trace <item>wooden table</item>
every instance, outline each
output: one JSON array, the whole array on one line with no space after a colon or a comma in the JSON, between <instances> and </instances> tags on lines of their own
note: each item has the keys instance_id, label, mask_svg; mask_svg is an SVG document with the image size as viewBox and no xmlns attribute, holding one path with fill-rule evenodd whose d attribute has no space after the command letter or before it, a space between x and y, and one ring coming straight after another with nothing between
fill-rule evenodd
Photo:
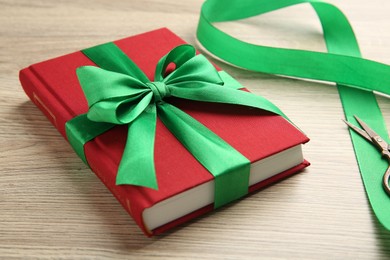
<instances>
[{"instance_id":1,"label":"wooden table","mask_svg":"<svg viewBox=\"0 0 390 260\"><path fill-rule=\"evenodd\" d=\"M304 148L305 156L312 164L307 170L234 204L200 218L156 238L146 238L133 221L95 176L78 158L56 130L27 98L18 82L18 71L33 63L95 45L161 27L168 27L191 44L196 44L195 34L201 1L153 0L108 1L100 0L69 1L63 0L0 0L0 259L29 258L94 259L98 258L169 259L207 259L294 258L319 259L348 258L374 259L390 257L390 232L383 229L377 222L368 204L346 127L342 122L343 114L337 91L333 85L298 80L244 71L217 61L217 64L234 76L252 91L273 101L312 139ZM242 39L260 44L325 51L321 29L314 13L307 4L247 20L219 25L225 30ZM329 1L340 7L349 18L358 37L363 55L367 58L390 64L390 2L386 0L359 1L355 0ZM387 122L390 123L390 102L388 98L377 96Z\"/></svg>"}]
</instances>

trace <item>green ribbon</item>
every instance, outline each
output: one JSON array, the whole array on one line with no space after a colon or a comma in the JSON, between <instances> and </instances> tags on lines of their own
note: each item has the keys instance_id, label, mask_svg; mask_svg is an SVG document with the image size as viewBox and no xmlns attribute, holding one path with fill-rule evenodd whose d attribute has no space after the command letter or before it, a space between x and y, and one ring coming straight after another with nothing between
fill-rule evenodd
<instances>
[{"instance_id":1,"label":"green ribbon","mask_svg":"<svg viewBox=\"0 0 390 260\"><path fill-rule=\"evenodd\" d=\"M202 55L196 55L195 49L189 45L182 45L175 48L159 60L156 68L154 82L150 81L131 59L124 54L114 43L108 43L81 51L100 67L86 66L77 69L78 78L87 100L89 109L87 114L77 116L66 123L66 131L69 142L84 162L88 164L84 151L84 145L94 138L117 125L128 125L128 132L126 144L118 170L116 181L117 185L127 184L143 186L155 189L158 188L154 163L154 145L157 116L164 124L197 160L214 176L215 188L215 198L214 207L217 208L248 193L250 161L213 132L192 117L168 102L170 96L194 101L213 102L247 106L268 111L286 117L280 110L266 99L238 89L242 87L226 73L217 71L211 63ZM172 63L176 65L175 70L165 77L167 66Z\"/></svg>"},{"instance_id":2,"label":"green ribbon","mask_svg":"<svg viewBox=\"0 0 390 260\"><path fill-rule=\"evenodd\" d=\"M311 79L336 82L344 109L346 119L353 124L357 124L353 115L357 115L366 122L379 134L388 140L388 136L384 121L373 92L374 90L390 95L390 66L362 58L359 49L354 33L347 19L339 9L333 5L324 2L313 0L221 0L208 0L203 4L200 17L197 34L200 43L210 52L228 62L240 67L255 71ZM238 20L262 14L301 3L310 3L321 22L328 53L270 47L251 44L239 40L223 32L215 27L212 23ZM383 174L387 167L387 162L381 158L375 147L352 131L350 131L351 136L364 185L371 205L378 219L386 229L390 229L390 201L381 184Z\"/></svg>"}]
</instances>

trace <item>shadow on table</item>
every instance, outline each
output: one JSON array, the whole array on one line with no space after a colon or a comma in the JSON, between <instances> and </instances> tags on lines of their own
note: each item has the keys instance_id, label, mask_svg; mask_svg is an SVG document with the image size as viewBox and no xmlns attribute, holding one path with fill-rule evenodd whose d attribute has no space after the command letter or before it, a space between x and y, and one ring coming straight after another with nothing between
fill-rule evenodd
<instances>
[{"instance_id":1,"label":"shadow on table","mask_svg":"<svg viewBox=\"0 0 390 260\"><path fill-rule=\"evenodd\" d=\"M383 256L385 260L386 259L390 259L390 231L385 229L379 222L373 212L372 213L371 215L374 221L375 229L376 233L375 234L379 243L381 256Z\"/></svg>"}]
</instances>

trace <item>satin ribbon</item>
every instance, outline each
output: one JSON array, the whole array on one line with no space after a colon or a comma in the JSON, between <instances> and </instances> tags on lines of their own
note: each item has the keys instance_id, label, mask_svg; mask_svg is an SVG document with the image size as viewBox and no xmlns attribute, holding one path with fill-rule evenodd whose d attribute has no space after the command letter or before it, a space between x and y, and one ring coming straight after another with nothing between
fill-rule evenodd
<instances>
[{"instance_id":1,"label":"satin ribbon","mask_svg":"<svg viewBox=\"0 0 390 260\"><path fill-rule=\"evenodd\" d=\"M353 124L357 124L353 115L357 115L366 122L380 135L388 138L388 133L384 121L373 92L374 90L390 95L390 66L362 58L359 49L354 33L348 21L341 11L333 5L321 1L283 0L208 0L203 4L197 32L198 41L209 51L227 62L246 69L260 72L333 82L337 84L344 110L346 119ZM302 3L310 3L321 22L328 53L270 47L251 44L239 40L223 32L214 26L213 22L233 21L259 15L279 9ZM384 191L381 182L383 174L387 167L387 162L382 159L374 147L350 129L351 137L362 178L371 206L378 219L386 229L390 229L390 200Z\"/></svg>"},{"instance_id":2,"label":"satin ribbon","mask_svg":"<svg viewBox=\"0 0 390 260\"><path fill-rule=\"evenodd\" d=\"M195 49L189 45L182 45L175 48L159 60L156 69L154 81L150 81L131 59L124 54L114 43L108 43L81 51L100 67L86 66L77 69L77 75L81 86L88 102L89 112L78 116L66 122L66 131L69 142L84 162L88 164L84 151L84 144L116 125L128 125L128 134L125 149L118 170L116 181L118 185L128 184L148 187L154 189L158 188L154 163L154 145L157 116L164 124L197 160L214 176L215 188L215 198L214 207L217 208L243 196L248 193L250 164L249 160L214 133L192 117L168 102L170 96L190 100L241 105L264 110L286 117L277 107L265 99L247 92L238 90L241 86L226 73L217 71L211 63L202 55L196 55ZM175 70L165 77L167 66L172 63L176 65Z\"/></svg>"}]
</instances>

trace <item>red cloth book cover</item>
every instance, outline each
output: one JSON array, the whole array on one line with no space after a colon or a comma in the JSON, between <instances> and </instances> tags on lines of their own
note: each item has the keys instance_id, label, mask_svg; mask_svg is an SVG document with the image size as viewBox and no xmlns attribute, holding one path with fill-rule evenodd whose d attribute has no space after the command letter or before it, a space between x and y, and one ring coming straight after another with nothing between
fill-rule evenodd
<instances>
[{"instance_id":1,"label":"red cloth book cover","mask_svg":"<svg viewBox=\"0 0 390 260\"><path fill-rule=\"evenodd\" d=\"M144 211L170 198L211 181L213 177L183 146L161 122L157 120L156 134L154 155L157 181L159 186L158 190L143 187L128 185L115 185L116 175L126 141L127 128L123 126L118 126L100 135L85 145L85 154L92 170L109 189L144 232L148 236L158 234L200 215L213 210L213 204L206 205L201 207L160 225L150 228L145 225ZM283 117L259 110L240 106L193 101L174 100L175 105L206 126L247 158L254 163L309 141L307 137ZM20 81L27 95L43 112L62 135L66 138L65 123L76 116L88 112L88 107L86 99L77 78L76 71L78 67L87 65L94 66L94 63L80 51L32 65L20 71ZM119 48L137 64L149 79L153 78L154 71L158 60L173 48L185 42L169 30L164 28L119 40L114 42ZM252 192L290 175L309 165L303 158L299 162L249 187L249 192Z\"/></svg>"}]
</instances>

